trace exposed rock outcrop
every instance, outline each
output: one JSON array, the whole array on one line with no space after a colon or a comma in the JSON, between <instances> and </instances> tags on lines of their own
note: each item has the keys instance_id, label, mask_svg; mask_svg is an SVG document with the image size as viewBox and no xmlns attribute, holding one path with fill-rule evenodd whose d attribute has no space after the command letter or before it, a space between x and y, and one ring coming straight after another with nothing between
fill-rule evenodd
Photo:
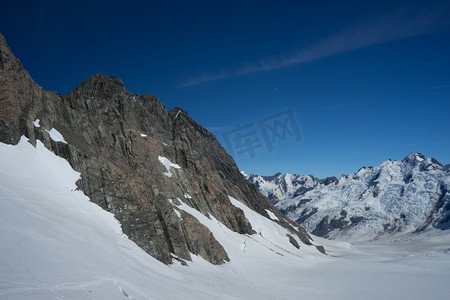
<instances>
[{"instance_id":1,"label":"exposed rock outcrop","mask_svg":"<svg viewBox=\"0 0 450 300\"><path fill-rule=\"evenodd\" d=\"M148 253L165 263L171 263L173 254L181 259L190 260L190 253L197 254L214 264L220 264L229 260L227 253L210 231L195 218L184 212L180 219L175 212L173 202L182 201L206 215L211 215L235 232L252 235L253 229L241 210L231 204L228 195L240 200L263 216L268 217L266 209L272 211L278 218L280 224L288 228L305 243L310 244L310 238L303 229L296 230L292 225L296 225L277 211L263 195L242 176L233 160L220 145L214 136L190 118L184 110L177 108L167 111L165 107L155 96L131 94L124 86L122 80L99 73L89 78L64 97L57 93L45 91L37 84L14 56L0 34L0 142L16 145L22 135L27 136L32 144L38 140L58 155L67 159L73 168L82 174L77 185L91 200L115 215L122 225L123 232ZM54 140L48 132L55 128L64 138L65 142Z\"/></svg>"}]
</instances>

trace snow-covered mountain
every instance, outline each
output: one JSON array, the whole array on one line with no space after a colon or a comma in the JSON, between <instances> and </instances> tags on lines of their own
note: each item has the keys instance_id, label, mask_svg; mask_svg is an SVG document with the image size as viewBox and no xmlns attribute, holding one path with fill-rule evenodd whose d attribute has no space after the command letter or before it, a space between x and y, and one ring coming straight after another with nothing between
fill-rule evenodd
<instances>
[{"instance_id":1,"label":"snow-covered mountain","mask_svg":"<svg viewBox=\"0 0 450 300\"><path fill-rule=\"evenodd\" d=\"M265 195L287 216L301 224L310 232L319 236L349 240L366 239L375 238L386 233L405 232L419 232L433 227L447 230L450 226L450 173L449 166L444 166L434 159L425 157L419 153L411 153L400 161L388 160L376 167L363 167L355 173L350 175L343 175L338 179L334 177L319 179L311 175L277 174L270 176L251 175L247 177Z\"/></svg>"},{"instance_id":2,"label":"snow-covered mountain","mask_svg":"<svg viewBox=\"0 0 450 300\"><path fill-rule=\"evenodd\" d=\"M123 234L120 224L113 215L92 202L77 188L75 182L81 177L67 162L50 151L39 141L34 146L23 136L16 146L0 143L0 299L22 300L35 299L148 299L152 300L177 299L244 299L248 300L297 299L338 299L355 300L364 295L364 299L426 299L430 295L445 299L450 264L449 235L434 232L414 238L402 237L370 244L358 245L357 251L348 243L315 239L325 246L330 256L322 255L312 246L303 245L296 235L292 237L300 246L299 250L287 238L288 230L272 220L265 218L236 199L230 198L231 203L242 210L257 234L250 235L234 232L211 215L204 215L181 200L170 201L178 218L183 219L190 215L208 228L228 254L231 262L216 266L195 254L185 267L174 253L174 264L166 265L149 255Z\"/></svg>"}]
</instances>

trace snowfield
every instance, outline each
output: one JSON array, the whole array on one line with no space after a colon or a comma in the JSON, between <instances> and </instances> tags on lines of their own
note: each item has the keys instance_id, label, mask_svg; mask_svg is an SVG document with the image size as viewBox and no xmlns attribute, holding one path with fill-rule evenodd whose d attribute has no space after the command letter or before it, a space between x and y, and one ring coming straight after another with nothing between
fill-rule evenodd
<instances>
[{"instance_id":1,"label":"snowfield","mask_svg":"<svg viewBox=\"0 0 450 300\"><path fill-rule=\"evenodd\" d=\"M38 141L35 149L24 137L17 146L0 144L0 299L214 299L427 299L431 298L446 299L448 295L447 286L450 273L450 234L445 231L432 230L420 235L406 235L352 245L346 242L332 241L314 237L316 244L325 246L329 256L321 255L314 247L301 244L300 250L290 244L284 228L252 211L236 199L230 198L231 202L242 209L257 234L249 236L233 232L211 216L205 216L179 199L171 201L175 211L191 214L209 228L228 253L231 261L219 266L212 265L194 254L193 261L184 266L178 263L166 266L144 252L122 233L120 225L112 215L91 202L81 191L77 191L75 183L79 176L64 159L57 157ZM175 166L161 157L160 161L169 170Z\"/></svg>"}]
</instances>

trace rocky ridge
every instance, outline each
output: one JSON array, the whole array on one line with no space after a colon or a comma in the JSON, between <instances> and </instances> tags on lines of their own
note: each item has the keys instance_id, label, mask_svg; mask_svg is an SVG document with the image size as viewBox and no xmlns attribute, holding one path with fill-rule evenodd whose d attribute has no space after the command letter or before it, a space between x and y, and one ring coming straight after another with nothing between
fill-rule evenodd
<instances>
[{"instance_id":1,"label":"rocky ridge","mask_svg":"<svg viewBox=\"0 0 450 300\"><path fill-rule=\"evenodd\" d=\"M106 210L112 212L122 225L123 232L146 252L165 263L171 263L174 258L183 262L191 259L191 253L199 255L213 264L221 264L229 260L227 253L206 226L184 211L178 210L176 204L182 201L207 216L211 215L232 230L242 234L251 234L255 233L242 211L231 203L228 196L238 199L264 217L269 218L268 211L276 215L279 224L287 228L304 244L311 244L309 235L297 224L285 217L241 175L235 163L212 134L198 124L182 108L175 108L169 111L154 95L136 95L128 91L120 79L97 73L83 82L66 96L45 90L35 83L18 59L14 57L3 36L0 33L0 142L16 145L24 134L33 145L39 140L56 154L66 159L75 170L81 173L81 178L77 183L78 187L94 202ZM59 132L65 140L55 139L51 133L53 129Z\"/></svg>"}]
</instances>

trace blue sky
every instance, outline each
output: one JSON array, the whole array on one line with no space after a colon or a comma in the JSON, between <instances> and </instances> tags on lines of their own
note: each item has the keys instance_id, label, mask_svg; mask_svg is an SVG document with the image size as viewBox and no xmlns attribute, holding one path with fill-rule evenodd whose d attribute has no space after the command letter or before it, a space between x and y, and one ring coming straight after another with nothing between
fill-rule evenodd
<instances>
[{"instance_id":1,"label":"blue sky","mask_svg":"<svg viewBox=\"0 0 450 300\"><path fill-rule=\"evenodd\" d=\"M184 108L194 119L214 133L225 146L227 137L231 140L232 152L239 167L247 172L268 175L279 171L325 177L354 172L362 166L376 165L387 159L401 159L410 152L421 152L446 164L450 161L450 3L445 1L135 1L9 1L2 4L0 29L14 52L38 83L45 88L65 94L91 75L100 72L122 78L130 92L155 94L169 109L176 106ZM284 123L286 119L275 118L268 133L277 133L269 150L258 122L287 111L294 122ZM251 151L243 146L246 140L260 146ZM248 126L240 131L242 140L236 137L236 126ZM299 130L300 140L292 132L293 125Z\"/></svg>"}]
</instances>

